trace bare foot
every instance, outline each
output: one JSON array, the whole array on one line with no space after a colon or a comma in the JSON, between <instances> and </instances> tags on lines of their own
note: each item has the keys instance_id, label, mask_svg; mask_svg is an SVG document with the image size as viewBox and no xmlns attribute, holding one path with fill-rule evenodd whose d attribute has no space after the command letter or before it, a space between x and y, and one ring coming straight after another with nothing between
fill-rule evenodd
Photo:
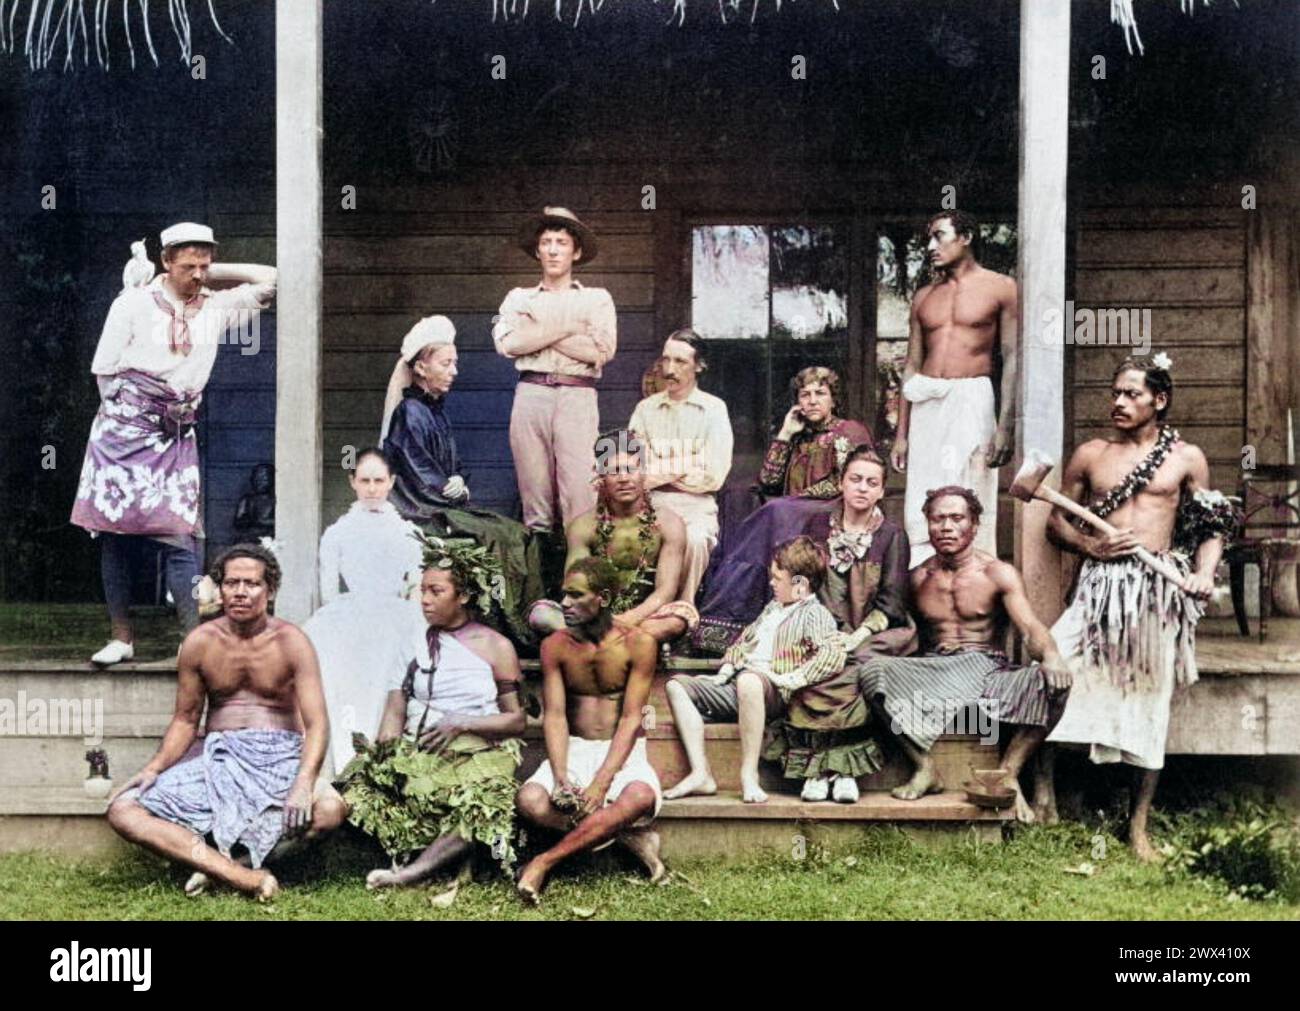
<instances>
[{"instance_id":1,"label":"bare foot","mask_svg":"<svg viewBox=\"0 0 1300 1011\"><path fill-rule=\"evenodd\" d=\"M521 872L517 881L517 892L524 901L530 905L537 906L540 902L540 892L544 886L546 873L544 869L537 866L537 861L533 860Z\"/></svg>"},{"instance_id":2,"label":"bare foot","mask_svg":"<svg viewBox=\"0 0 1300 1011\"><path fill-rule=\"evenodd\" d=\"M373 870L366 875L365 886L369 891L387 887L395 887L402 883L396 871L381 868Z\"/></svg>"},{"instance_id":3,"label":"bare foot","mask_svg":"<svg viewBox=\"0 0 1300 1011\"><path fill-rule=\"evenodd\" d=\"M666 867L660 857L660 834L648 828L627 830L618 836L618 841L637 857L650 873L650 883L657 884L663 879L666 873Z\"/></svg>"},{"instance_id":4,"label":"bare foot","mask_svg":"<svg viewBox=\"0 0 1300 1011\"><path fill-rule=\"evenodd\" d=\"M741 790L743 803L748 803L759 804L767 802L769 798L765 791L760 788L756 780L747 781L745 777L742 777Z\"/></svg>"},{"instance_id":5,"label":"bare foot","mask_svg":"<svg viewBox=\"0 0 1300 1011\"><path fill-rule=\"evenodd\" d=\"M896 787L891 791L891 795L897 799L910 801L919 799L925 795L942 792L943 786L932 759L927 757L917 768L912 778L906 783Z\"/></svg>"},{"instance_id":6,"label":"bare foot","mask_svg":"<svg viewBox=\"0 0 1300 1011\"><path fill-rule=\"evenodd\" d=\"M1015 797L1014 809L1017 820L1026 824L1031 824L1035 822L1036 816L1033 809L1026 800L1017 778L1012 775L999 780L999 785L1012 789Z\"/></svg>"},{"instance_id":7,"label":"bare foot","mask_svg":"<svg viewBox=\"0 0 1300 1011\"><path fill-rule=\"evenodd\" d=\"M1038 824L1049 826L1059 824L1060 819L1054 795L1041 801L1036 800L1033 806L1034 815Z\"/></svg>"},{"instance_id":8,"label":"bare foot","mask_svg":"<svg viewBox=\"0 0 1300 1011\"><path fill-rule=\"evenodd\" d=\"M280 891L280 887L276 878L268 871L263 870L260 882L253 891L253 895L258 902L267 902L274 898Z\"/></svg>"},{"instance_id":9,"label":"bare foot","mask_svg":"<svg viewBox=\"0 0 1300 1011\"><path fill-rule=\"evenodd\" d=\"M686 777L673 787L664 792L664 799L676 799L690 795L714 795L717 791L716 783L707 770L692 770Z\"/></svg>"},{"instance_id":10,"label":"bare foot","mask_svg":"<svg viewBox=\"0 0 1300 1011\"><path fill-rule=\"evenodd\" d=\"M1145 831L1130 833L1130 844L1136 858L1143 863L1154 864L1162 862L1163 857L1151 842Z\"/></svg>"}]
</instances>

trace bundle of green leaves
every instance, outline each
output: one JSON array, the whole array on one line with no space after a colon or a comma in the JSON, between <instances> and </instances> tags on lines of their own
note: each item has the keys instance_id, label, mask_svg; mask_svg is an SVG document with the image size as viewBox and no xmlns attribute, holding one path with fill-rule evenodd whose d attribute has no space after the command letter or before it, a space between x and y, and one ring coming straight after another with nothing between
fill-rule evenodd
<instances>
[{"instance_id":1,"label":"bundle of green leaves","mask_svg":"<svg viewBox=\"0 0 1300 1011\"><path fill-rule=\"evenodd\" d=\"M395 862L425 848L442 835L454 834L487 845L508 875L516 859L514 815L515 770L521 759L521 741L514 739L491 743L474 734L462 733L440 754L422 750L406 737L373 745L357 734L358 754L345 768L340 778L350 808L349 821L373 835Z\"/></svg>"}]
</instances>

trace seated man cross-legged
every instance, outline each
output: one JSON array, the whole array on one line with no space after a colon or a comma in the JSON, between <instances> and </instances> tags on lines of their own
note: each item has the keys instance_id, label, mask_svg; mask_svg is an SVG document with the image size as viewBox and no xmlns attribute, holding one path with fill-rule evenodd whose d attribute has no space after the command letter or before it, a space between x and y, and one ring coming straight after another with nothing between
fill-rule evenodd
<instances>
[{"instance_id":1,"label":"seated man cross-legged","mask_svg":"<svg viewBox=\"0 0 1300 1011\"><path fill-rule=\"evenodd\" d=\"M662 879L665 869L658 856L659 836L647 827L662 803L660 783L647 758L644 725L657 655L655 640L640 630L614 620L610 604L618 590L618 576L612 565L603 558L586 558L574 564L564 578L562 605L567 628L549 635L542 644L543 722L547 759L518 791L516 802L520 814L535 825L565 833L558 843L533 859L518 877L518 891L524 899L535 904L552 869L569 856L616 841L622 842L647 866L653 882Z\"/></svg>"},{"instance_id":2,"label":"seated man cross-legged","mask_svg":"<svg viewBox=\"0 0 1300 1011\"><path fill-rule=\"evenodd\" d=\"M908 657L876 657L860 665L859 684L863 697L882 704L891 730L916 769L911 780L892 792L898 799L913 800L944 789L930 750L955 716L974 704L991 719L1016 728L999 762L990 758L991 765L1008 771L1001 785L1015 791L1017 817L1024 822L1035 819L1019 788L1018 773L1063 712L1072 676L1048 630L1034 614L1017 569L973 547L982 507L974 492L954 485L928 491L922 508L928 522L929 541L936 553L910 573L913 602L923 653ZM1001 647L1008 618L1025 638L1028 655L1039 663L1021 667L1009 662Z\"/></svg>"},{"instance_id":3,"label":"seated man cross-legged","mask_svg":"<svg viewBox=\"0 0 1300 1011\"><path fill-rule=\"evenodd\" d=\"M211 575L220 587L224 615L195 629L185 638L179 658L176 709L157 754L121 788L108 809L108 821L123 838L197 869L186 886L187 894L202 892L209 876L262 900L272 898L280 886L262 863L285 852L281 839L320 837L336 828L347 815L346 805L328 782L317 779L328 746L329 726L316 656L309 640L295 625L267 614L281 577L278 563L268 549L243 544L227 550L216 562ZM241 861L231 860L231 848L238 842L248 851ZM208 706L205 736L197 736L205 700ZM211 833L216 850L202 841Z\"/></svg>"},{"instance_id":4,"label":"seated man cross-legged","mask_svg":"<svg viewBox=\"0 0 1300 1011\"><path fill-rule=\"evenodd\" d=\"M739 722L741 740L741 790L745 803L764 803L768 796L759 786L758 765L766 722L783 714L793 692L835 675L845 663L844 637L837 634L836 619L815 596L825 576L826 561L819 547L808 537L801 536L776 547L770 566L772 600L727 651L716 675L677 676L668 681L667 692L675 723L692 768L686 778L666 793L668 799L717 792L705 750L704 722Z\"/></svg>"}]
</instances>

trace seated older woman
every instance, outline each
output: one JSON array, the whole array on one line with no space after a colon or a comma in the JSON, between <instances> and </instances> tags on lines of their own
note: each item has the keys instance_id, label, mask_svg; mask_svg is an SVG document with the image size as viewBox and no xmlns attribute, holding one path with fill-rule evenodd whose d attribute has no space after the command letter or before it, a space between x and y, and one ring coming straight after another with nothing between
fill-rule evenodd
<instances>
[{"instance_id":1,"label":"seated older woman","mask_svg":"<svg viewBox=\"0 0 1300 1011\"><path fill-rule=\"evenodd\" d=\"M827 513L832 499L839 495L839 476L849 453L859 446L873 447L872 434L863 423L839 417L840 379L829 367L811 366L798 372L791 384L796 400L768 449L759 474L756 490L770 500L734 525L714 558L700 611L701 619L692 641L703 652L720 654L763 607L767 585L766 563L774 546L800 533L810 517Z\"/></svg>"},{"instance_id":2,"label":"seated older woman","mask_svg":"<svg viewBox=\"0 0 1300 1011\"><path fill-rule=\"evenodd\" d=\"M519 644L533 641L524 613L528 603L542 595L538 544L520 522L469 505L471 494L468 479L445 408L445 399L458 374L454 324L445 316L429 316L417 322L404 339L388 388L381 432L382 450L391 464L394 483L389 497L401 518L416 523L437 535L472 537L498 557L503 571L503 594L501 605L507 627L501 629Z\"/></svg>"},{"instance_id":3,"label":"seated older woman","mask_svg":"<svg viewBox=\"0 0 1300 1011\"><path fill-rule=\"evenodd\" d=\"M850 451L861 445L874 446L871 432L863 423L837 416L840 404L840 379L836 372L826 367L814 366L802 370L793 378L792 387L796 401L785 416L780 430L768 448L758 479L758 487L765 496L795 496L818 499L831 499L840 495L839 474Z\"/></svg>"},{"instance_id":4,"label":"seated older woman","mask_svg":"<svg viewBox=\"0 0 1300 1011\"><path fill-rule=\"evenodd\" d=\"M839 485L842 497L833 501L831 510L811 517L804 532L814 541L825 546L830 560L818 597L835 618L848 661L837 675L793 693L782 721L771 728L763 757L780 762L787 778L804 780L802 799L809 801L832 799L850 804L859 798L856 779L879 770L883 759L872 733L870 700L863 698L858 685L858 668L873 655L907 655L916 649L916 630L907 609L909 543L904 529L884 515L879 505L885 489L885 463L866 446L855 449L845 462Z\"/></svg>"}]
</instances>

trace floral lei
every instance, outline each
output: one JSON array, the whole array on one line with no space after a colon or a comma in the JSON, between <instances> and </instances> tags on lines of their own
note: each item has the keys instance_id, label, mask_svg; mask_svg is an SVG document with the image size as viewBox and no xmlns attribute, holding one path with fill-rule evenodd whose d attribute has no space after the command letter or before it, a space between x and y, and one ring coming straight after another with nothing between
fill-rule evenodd
<instances>
[{"instance_id":1,"label":"floral lei","mask_svg":"<svg viewBox=\"0 0 1300 1011\"><path fill-rule=\"evenodd\" d=\"M636 606L645 595L653 589L655 566L649 562L654 549L657 530L657 515L648 498L643 498L644 506L637 514L637 542L640 552L632 579L621 591L611 605L614 613L620 613ZM595 538L596 552L608 560L615 527L614 518L603 498L597 507Z\"/></svg>"},{"instance_id":2,"label":"floral lei","mask_svg":"<svg viewBox=\"0 0 1300 1011\"><path fill-rule=\"evenodd\" d=\"M1136 493L1146 486L1168 456L1173 446L1180 438L1178 431L1170 426L1161 427L1156 443L1152 450L1124 479L1121 483L1113 488L1092 510L1099 517L1104 517L1113 512Z\"/></svg>"}]
</instances>

